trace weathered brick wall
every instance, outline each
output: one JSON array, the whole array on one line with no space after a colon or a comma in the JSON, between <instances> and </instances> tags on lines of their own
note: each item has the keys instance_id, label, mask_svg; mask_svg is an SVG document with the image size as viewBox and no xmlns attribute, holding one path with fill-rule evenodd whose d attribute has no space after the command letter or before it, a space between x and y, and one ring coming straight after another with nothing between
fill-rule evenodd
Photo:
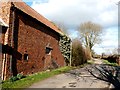
<instances>
[{"instance_id":1,"label":"weathered brick wall","mask_svg":"<svg viewBox=\"0 0 120 90\"><path fill-rule=\"evenodd\" d=\"M0 78L2 75L3 63L3 51L2 51L4 46L4 42L5 34L7 30L7 27L1 26L0 24Z\"/></svg>"},{"instance_id":2,"label":"weathered brick wall","mask_svg":"<svg viewBox=\"0 0 120 90\"><path fill-rule=\"evenodd\" d=\"M14 58L12 62L12 69L15 73L14 76L17 73L21 73L22 71L25 75L28 74L29 74L44 70L44 62L46 54L45 53L45 49L48 43L50 43L50 45L53 49L51 54L53 59L56 61L59 66L64 66L65 64L64 58L63 57L60 51L59 44L59 34L52 30L36 20L27 15L22 12L17 10L15 14L15 23L13 41L13 46L11 46L12 34L12 21L13 19L12 14L12 10L10 15L10 9L11 3L9 2L0 2L0 17L5 23L9 25L8 31L9 35L7 33L6 35L10 38L6 38L6 43L8 43L8 47L13 50L12 51L12 52L9 52L7 58L7 63L6 61L7 69L6 67L7 73L6 71L7 75L6 76L7 78L10 77L11 73L9 72L11 71L10 66L10 57L11 53L13 53L13 58ZM28 61L23 60L23 55L27 53L29 58Z\"/></svg>"},{"instance_id":3,"label":"weathered brick wall","mask_svg":"<svg viewBox=\"0 0 120 90\"><path fill-rule=\"evenodd\" d=\"M12 2L0 2L0 19L2 19L5 23L5 24L9 25L10 9L11 3ZM9 28L5 29L7 28L4 29L3 27L1 28L0 29L1 31L2 29L1 33L2 31L2 37L0 37L0 39L3 41L0 41L0 44L3 45L9 42L7 42L8 40L8 33L5 32L8 32ZM5 59L3 56L3 54L1 54L0 63L1 63L0 67L1 65L1 70L0 70L2 74L2 70L3 66L2 65L3 59ZM2 46L2 48L3 48L3 47ZM1 51L1 53L2 53L2 52ZM6 65L6 62L5 63Z\"/></svg>"},{"instance_id":4,"label":"weathered brick wall","mask_svg":"<svg viewBox=\"0 0 120 90\"><path fill-rule=\"evenodd\" d=\"M9 24L10 11L11 2L0 2L0 18L7 24Z\"/></svg>"},{"instance_id":5,"label":"weathered brick wall","mask_svg":"<svg viewBox=\"0 0 120 90\"><path fill-rule=\"evenodd\" d=\"M52 30L36 20L27 15L20 11L16 11L16 18L14 32L14 57L17 58L17 61L13 61L14 66L14 70L18 70L15 72L20 73L22 73L21 72L25 74L36 73L34 72L42 71L44 68L44 62L46 54L45 53L45 49L48 43L50 43L50 45L53 49L51 54L53 59L57 62L58 65L63 66L65 65L65 62L63 57L60 51L59 44L59 34ZM28 61L23 60L23 55L27 53L28 55Z\"/></svg>"}]
</instances>

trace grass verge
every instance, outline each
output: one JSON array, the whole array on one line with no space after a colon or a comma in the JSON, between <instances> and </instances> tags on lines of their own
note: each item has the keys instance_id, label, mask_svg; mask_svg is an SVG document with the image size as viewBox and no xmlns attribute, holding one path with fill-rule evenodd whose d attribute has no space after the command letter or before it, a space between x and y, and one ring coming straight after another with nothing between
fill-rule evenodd
<instances>
[{"instance_id":1,"label":"grass verge","mask_svg":"<svg viewBox=\"0 0 120 90\"><path fill-rule=\"evenodd\" d=\"M59 74L64 73L68 71L73 69L73 67L69 67L68 66L64 67L50 71L45 71L31 75L27 76L27 77L20 80L14 81L15 82L11 82L8 80L3 82L2 85L2 89L18 88L20 89L29 87L31 85L36 82L40 81L53 76Z\"/></svg>"},{"instance_id":2,"label":"grass verge","mask_svg":"<svg viewBox=\"0 0 120 90\"><path fill-rule=\"evenodd\" d=\"M106 64L114 66L118 66L118 64L116 63L111 63L107 60L103 60L103 63Z\"/></svg>"},{"instance_id":3,"label":"grass verge","mask_svg":"<svg viewBox=\"0 0 120 90\"><path fill-rule=\"evenodd\" d=\"M2 89L6 89L5 90L14 88L21 89L26 88L30 86L34 83L45 79L53 76L56 75L63 73L67 73L66 72L77 68L81 68L89 64L92 64L94 62L90 61L82 65L75 67L71 67L67 66L63 67L50 71L45 71L34 74L27 76L24 78L23 79L12 82L9 80L3 82L2 85Z\"/></svg>"},{"instance_id":4,"label":"grass verge","mask_svg":"<svg viewBox=\"0 0 120 90\"><path fill-rule=\"evenodd\" d=\"M94 64L94 62L91 58L91 60L89 60L88 59L87 64Z\"/></svg>"}]
</instances>

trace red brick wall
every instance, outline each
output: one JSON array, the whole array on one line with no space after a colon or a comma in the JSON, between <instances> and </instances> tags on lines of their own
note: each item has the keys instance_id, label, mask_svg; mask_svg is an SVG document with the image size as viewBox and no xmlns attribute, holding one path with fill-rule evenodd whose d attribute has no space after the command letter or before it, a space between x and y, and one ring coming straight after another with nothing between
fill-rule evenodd
<instances>
[{"instance_id":1,"label":"red brick wall","mask_svg":"<svg viewBox=\"0 0 120 90\"><path fill-rule=\"evenodd\" d=\"M10 9L11 3L12 2L0 2L0 18L7 24L9 24Z\"/></svg>"},{"instance_id":2,"label":"red brick wall","mask_svg":"<svg viewBox=\"0 0 120 90\"><path fill-rule=\"evenodd\" d=\"M3 52L4 54L3 49L4 51L3 47L5 46L4 43L5 39L4 41L5 37L5 34L7 30L7 27L1 26L0 24L0 76L1 78L2 70L3 64L2 66L3 60Z\"/></svg>"},{"instance_id":3,"label":"red brick wall","mask_svg":"<svg viewBox=\"0 0 120 90\"><path fill-rule=\"evenodd\" d=\"M65 64L64 59L60 51L59 46L59 34L52 30L36 20L27 15L20 11L16 11L16 15L14 31L14 58L18 59L13 61L14 65L14 66L18 66L17 67L12 67L17 69L13 69L18 71L16 72L19 73L23 72L25 74L36 73L34 72L42 71L44 69L44 65L45 53L45 49L47 44L50 43L50 45L53 49L51 54L53 58L60 66L64 66ZM23 60L23 56L26 52L27 53L29 58L28 61Z\"/></svg>"},{"instance_id":4,"label":"red brick wall","mask_svg":"<svg viewBox=\"0 0 120 90\"><path fill-rule=\"evenodd\" d=\"M9 24L10 10L11 3L12 2L0 2L0 17L8 26ZM3 45L4 45L5 40L6 42L5 37L6 29L0 27L0 31L1 29L2 31L2 37L0 37L0 44ZM3 52L0 52L0 62L0 63L4 62L2 61L3 59L3 54L1 54ZM3 67L2 64L1 66L0 64L2 70ZM4 30L2 30L2 29L3 29ZM2 48L3 48L3 47L2 46ZM0 49L1 49L1 48L0 47ZM0 70L0 72L1 72L1 71Z\"/></svg>"}]
</instances>

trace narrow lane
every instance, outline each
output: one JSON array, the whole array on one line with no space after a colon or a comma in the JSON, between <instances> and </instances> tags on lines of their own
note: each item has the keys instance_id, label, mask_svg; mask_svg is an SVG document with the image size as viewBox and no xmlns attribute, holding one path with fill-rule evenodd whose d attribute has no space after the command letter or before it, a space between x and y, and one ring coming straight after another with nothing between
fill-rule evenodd
<instances>
[{"instance_id":1,"label":"narrow lane","mask_svg":"<svg viewBox=\"0 0 120 90\"><path fill-rule=\"evenodd\" d=\"M30 88L108 88L109 84L108 86L108 83L105 82L98 79L97 79L90 74L87 70L87 69L91 69L92 71L92 68L94 73L94 74L99 75L97 71L95 69L94 71L93 67L98 66L103 63L102 62L102 61L98 59L96 59L94 60L95 64L92 65L88 65L83 68L72 70L67 73L58 75L52 77L37 83L36 83L29 87Z\"/></svg>"}]
</instances>

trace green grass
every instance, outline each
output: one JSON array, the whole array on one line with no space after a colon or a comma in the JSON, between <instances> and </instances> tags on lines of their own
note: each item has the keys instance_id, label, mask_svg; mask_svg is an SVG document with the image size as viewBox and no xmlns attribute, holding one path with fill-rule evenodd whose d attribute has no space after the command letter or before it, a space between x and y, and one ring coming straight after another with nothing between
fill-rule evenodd
<instances>
[{"instance_id":1,"label":"green grass","mask_svg":"<svg viewBox=\"0 0 120 90\"><path fill-rule=\"evenodd\" d=\"M71 67L67 66L63 67L50 71L45 71L30 75L25 77L25 78L12 82L9 80L3 82L2 85L2 89L7 89L16 88L20 89L29 87L30 86L34 83L45 79L53 76L56 75L63 73L64 73L73 69L80 68L81 68L89 64L90 64L94 63L92 61L88 61L88 62L82 65L75 67Z\"/></svg>"},{"instance_id":2,"label":"green grass","mask_svg":"<svg viewBox=\"0 0 120 90\"><path fill-rule=\"evenodd\" d=\"M72 68L75 68L73 69L81 68L85 67L87 65L94 64L94 61L92 60L87 60L87 62L78 66Z\"/></svg>"},{"instance_id":3,"label":"green grass","mask_svg":"<svg viewBox=\"0 0 120 90\"><path fill-rule=\"evenodd\" d=\"M114 66L118 66L118 64L116 63L111 63L107 60L103 60L103 63L106 64Z\"/></svg>"},{"instance_id":4,"label":"green grass","mask_svg":"<svg viewBox=\"0 0 120 90\"><path fill-rule=\"evenodd\" d=\"M87 63L89 64L93 64L95 62L92 60L88 60Z\"/></svg>"},{"instance_id":5,"label":"green grass","mask_svg":"<svg viewBox=\"0 0 120 90\"><path fill-rule=\"evenodd\" d=\"M3 90L5 87L5 89L14 88L21 88L19 89L24 88L26 88L33 84L34 83L45 79L53 76L59 74L64 73L74 68L72 67L71 67L65 66L67 67L63 67L55 70L49 71L45 71L38 73L28 76L27 77L20 80L14 81L15 82L11 82L8 80L3 82L2 85Z\"/></svg>"}]
</instances>

